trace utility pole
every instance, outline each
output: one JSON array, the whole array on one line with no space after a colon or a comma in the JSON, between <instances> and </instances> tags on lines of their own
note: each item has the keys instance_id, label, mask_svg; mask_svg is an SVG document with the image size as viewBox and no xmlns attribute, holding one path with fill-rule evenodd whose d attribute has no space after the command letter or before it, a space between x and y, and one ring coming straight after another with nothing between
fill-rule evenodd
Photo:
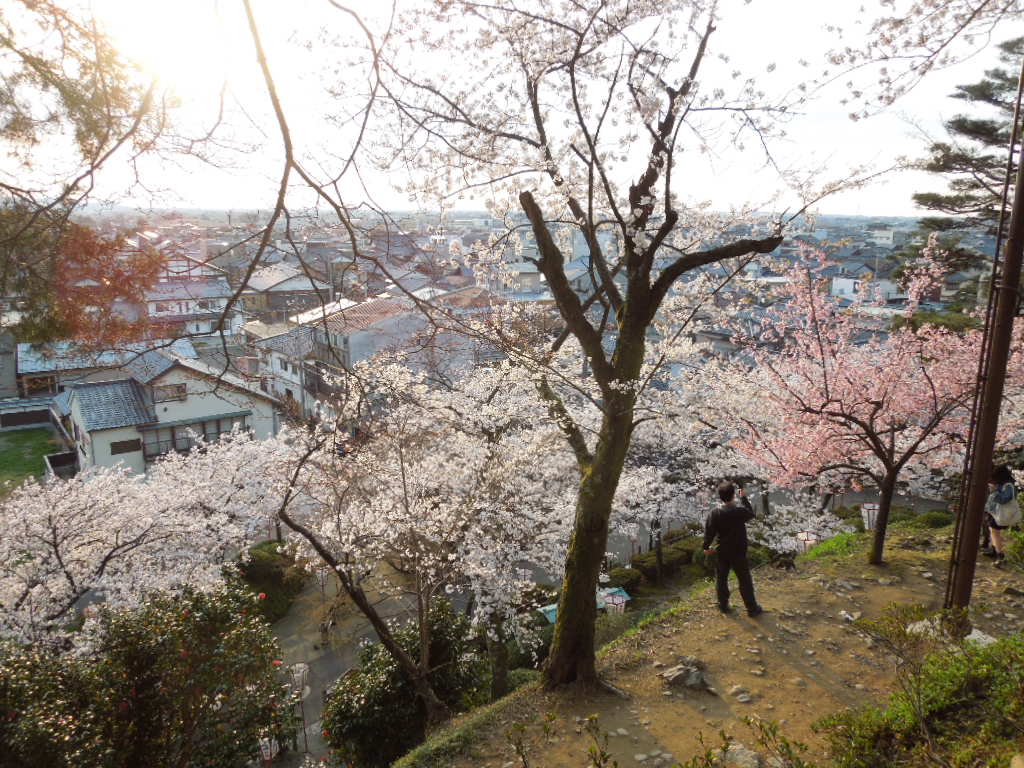
<instances>
[{"instance_id":1,"label":"utility pole","mask_svg":"<svg viewBox=\"0 0 1024 768\"><path fill-rule=\"evenodd\" d=\"M658 584L662 584L663 566L662 539L661 536L661 522L660 518L653 518L651 522L651 529L654 539L654 546L656 554L656 580Z\"/></svg>"},{"instance_id":2,"label":"utility pole","mask_svg":"<svg viewBox=\"0 0 1024 768\"><path fill-rule=\"evenodd\" d=\"M961 505L951 558L944 607L948 609L964 610L969 606L974 579L981 528L988 491L987 484L992 471L994 449L1014 323L1020 302L1021 265L1024 252L1024 163L1018 163L1008 234L1001 264L995 264L979 370L978 386L981 392L976 401L964 480L967 486L961 493ZM1024 88L1024 68L1022 68L1007 168L1007 187L1012 168L1021 116L1021 93Z\"/></svg>"}]
</instances>

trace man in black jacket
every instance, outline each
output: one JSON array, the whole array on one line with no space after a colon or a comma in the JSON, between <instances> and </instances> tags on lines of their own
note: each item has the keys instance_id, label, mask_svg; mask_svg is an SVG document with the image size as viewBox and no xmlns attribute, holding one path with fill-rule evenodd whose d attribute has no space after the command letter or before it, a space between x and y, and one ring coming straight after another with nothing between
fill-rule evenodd
<instances>
[{"instance_id":1,"label":"man in black jacket","mask_svg":"<svg viewBox=\"0 0 1024 768\"><path fill-rule=\"evenodd\" d=\"M742 506L736 504L736 488L730 481L719 484L718 492L724 506L712 512L707 519L703 547L706 555L713 554L712 544L717 536L719 544L717 551L717 593L719 609L724 613L730 612L728 578L730 569L736 574L741 595L748 613L753 618L764 611L757 603L747 557L747 541L746 522L754 518L754 513L743 489L739 489L739 496Z\"/></svg>"}]
</instances>

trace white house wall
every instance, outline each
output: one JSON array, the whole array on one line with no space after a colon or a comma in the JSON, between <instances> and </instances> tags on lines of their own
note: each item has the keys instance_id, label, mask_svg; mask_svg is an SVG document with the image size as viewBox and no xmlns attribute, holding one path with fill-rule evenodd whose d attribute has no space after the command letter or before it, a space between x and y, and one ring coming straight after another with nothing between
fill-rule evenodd
<instances>
[{"instance_id":1,"label":"white house wall","mask_svg":"<svg viewBox=\"0 0 1024 768\"><path fill-rule=\"evenodd\" d=\"M93 465L93 453L91 447L91 439L83 428L84 422L80 408L80 404L76 398L72 398L71 403L70 418L72 423L78 427L78 431L72 430L72 436L76 441L75 449L77 453L79 465L83 469Z\"/></svg>"},{"instance_id":2,"label":"white house wall","mask_svg":"<svg viewBox=\"0 0 1024 768\"><path fill-rule=\"evenodd\" d=\"M134 427L126 427L116 429L98 430L91 433L92 453L92 466L112 467L121 464L140 474L146 472L146 464L143 452L141 448L142 434ZM140 440L140 450L115 455L111 454L110 445L115 441Z\"/></svg>"},{"instance_id":3,"label":"white house wall","mask_svg":"<svg viewBox=\"0 0 1024 768\"><path fill-rule=\"evenodd\" d=\"M185 383L187 387L187 399L183 401L173 400L153 404L160 423L213 418L224 414L250 409L253 413L246 419L256 438L264 439L273 436L275 432L275 421L273 403L267 400L225 384L218 385L218 381L178 368L173 368L152 382L150 386L158 386Z\"/></svg>"}]
</instances>

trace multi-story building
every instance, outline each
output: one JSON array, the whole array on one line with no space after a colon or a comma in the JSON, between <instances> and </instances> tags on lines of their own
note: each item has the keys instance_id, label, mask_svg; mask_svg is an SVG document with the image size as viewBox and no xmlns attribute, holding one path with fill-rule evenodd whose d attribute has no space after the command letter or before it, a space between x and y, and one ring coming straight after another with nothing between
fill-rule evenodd
<instances>
[{"instance_id":1,"label":"multi-story building","mask_svg":"<svg viewBox=\"0 0 1024 768\"><path fill-rule=\"evenodd\" d=\"M179 358L168 352L149 351L123 366L120 378L72 384L53 400L51 411L55 422L74 455L74 467L80 471L92 467L122 464L137 472L145 472L150 462L169 451L187 452L201 439L209 441L235 429L250 430L257 439L275 435L279 426L275 399L238 376L226 373L198 359Z\"/></svg>"},{"instance_id":2,"label":"multi-story building","mask_svg":"<svg viewBox=\"0 0 1024 768\"><path fill-rule=\"evenodd\" d=\"M240 301L236 301L225 315L226 308L234 292L223 278L216 279L167 281L158 283L145 294L146 313L153 334L162 337L173 337L185 335L208 335L222 332L230 336L236 335L244 319Z\"/></svg>"},{"instance_id":3,"label":"multi-story building","mask_svg":"<svg viewBox=\"0 0 1024 768\"><path fill-rule=\"evenodd\" d=\"M24 397L31 397L58 394L73 384L121 377L121 367L153 348L166 349L179 358L198 358L197 352L188 339L124 343L116 349L100 350L79 349L73 342L62 341L39 344L19 343L16 352L17 390Z\"/></svg>"},{"instance_id":4,"label":"multi-story building","mask_svg":"<svg viewBox=\"0 0 1024 768\"><path fill-rule=\"evenodd\" d=\"M268 266L256 271L250 276L242 293L243 303L247 314L267 320L282 320L288 315L331 302L331 287L326 283L304 272L301 268L288 264L281 263Z\"/></svg>"}]
</instances>

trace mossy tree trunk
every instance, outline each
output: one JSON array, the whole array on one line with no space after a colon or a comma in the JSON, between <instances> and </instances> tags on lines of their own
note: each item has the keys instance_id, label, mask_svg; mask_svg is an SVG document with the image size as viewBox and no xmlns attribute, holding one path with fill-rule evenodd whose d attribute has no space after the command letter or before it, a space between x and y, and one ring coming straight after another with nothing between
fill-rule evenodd
<instances>
[{"instance_id":1,"label":"mossy tree trunk","mask_svg":"<svg viewBox=\"0 0 1024 768\"><path fill-rule=\"evenodd\" d=\"M596 236L596 223L577 201L570 199L568 204L578 222L583 222L592 262L600 279L600 289L585 305L570 286L564 270L565 260L532 193L523 191L518 198L531 225L540 256L535 262L545 277L566 328L562 340L571 334L579 343L601 395L601 424L593 450L558 394L542 376L537 387L553 421L559 425L575 455L580 474L573 530L570 540L551 651L543 673L548 686L576 683L597 684L594 641L598 577L606 549L612 505L635 425L634 412L645 354L646 334L672 284L686 272L728 258L773 251L783 240L779 234L759 240L740 240L707 250L682 255L653 277L654 255L678 222L678 212L669 210L651 242L641 249L627 238L620 263L625 275L625 291L621 290L609 269ZM664 155L675 118L674 113L658 124L659 141L641 178L630 189L631 205L642 214L632 225L644 227L654 208L648 197L665 164ZM602 296L605 320L612 312L618 330L610 359L606 352L604 319L595 327L586 311L591 301Z\"/></svg>"},{"instance_id":2,"label":"mossy tree trunk","mask_svg":"<svg viewBox=\"0 0 1024 768\"><path fill-rule=\"evenodd\" d=\"M509 662L509 655L502 621L496 619L492 624L491 630L484 635L491 666L491 674L490 697L493 702L505 696L509 691L508 670Z\"/></svg>"},{"instance_id":3,"label":"mossy tree trunk","mask_svg":"<svg viewBox=\"0 0 1024 768\"><path fill-rule=\"evenodd\" d=\"M570 541L552 645L545 671L545 679L550 686L572 682L596 683L594 632L596 617L596 590L601 564L605 555L612 503L624 463L632 421L632 401L624 412L605 414L598 445L589 467L584 470L579 487L573 533Z\"/></svg>"}]
</instances>

